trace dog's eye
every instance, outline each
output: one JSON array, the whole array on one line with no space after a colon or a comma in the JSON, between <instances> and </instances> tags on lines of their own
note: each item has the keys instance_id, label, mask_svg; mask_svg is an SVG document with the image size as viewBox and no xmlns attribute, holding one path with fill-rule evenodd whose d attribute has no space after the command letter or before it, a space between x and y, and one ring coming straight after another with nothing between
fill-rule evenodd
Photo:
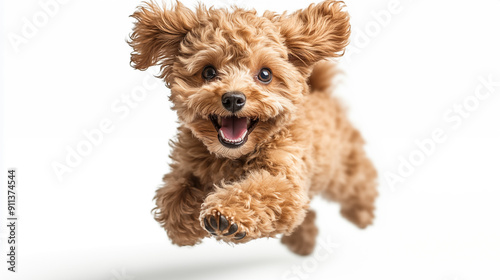
<instances>
[{"instance_id":1,"label":"dog's eye","mask_svg":"<svg viewBox=\"0 0 500 280\"><path fill-rule=\"evenodd\" d=\"M272 78L272 73L270 69L268 68L262 68L259 73L258 76L258 80L265 84L269 84L271 82Z\"/></svg>"},{"instance_id":2,"label":"dog's eye","mask_svg":"<svg viewBox=\"0 0 500 280\"><path fill-rule=\"evenodd\" d=\"M216 69L212 66L207 66L203 69L202 73L202 77L206 80L208 81L211 80L216 77L217 73Z\"/></svg>"}]
</instances>

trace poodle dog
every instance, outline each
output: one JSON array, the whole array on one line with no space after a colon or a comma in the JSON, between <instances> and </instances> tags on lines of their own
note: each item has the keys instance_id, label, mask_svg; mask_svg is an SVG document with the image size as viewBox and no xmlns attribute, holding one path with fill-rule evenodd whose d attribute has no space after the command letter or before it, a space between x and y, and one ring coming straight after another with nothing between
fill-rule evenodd
<instances>
[{"instance_id":1,"label":"poodle dog","mask_svg":"<svg viewBox=\"0 0 500 280\"><path fill-rule=\"evenodd\" d=\"M156 191L155 219L163 226L172 242L181 246L199 244L203 238L211 236L228 243L242 243L259 238L282 235L282 242L292 251L300 255L307 255L313 251L318 230L314 224L315 212L309 209L310 199L317 194L340 203L342 215L361 228L371 225L374 215L377 172L363 150L364 142L360 134L347 120L345 111L337 99L331 96L331 81L336 69L327 59L342 56L350 35L349 17L342 2L329 0L289 14L279 14L267 11L262 14L236 7L229 9L207 8L201 4L193 11L178 2L169 8L152 3L143 4L134 13L135 24L128 43L132 46L131 65L141 71L155 65L160 66L159 76L171 91L170 99L179 118L178 137L171 142L171 157L170 172L163 177L164 185Z\"/></svg>"}]
</instances>

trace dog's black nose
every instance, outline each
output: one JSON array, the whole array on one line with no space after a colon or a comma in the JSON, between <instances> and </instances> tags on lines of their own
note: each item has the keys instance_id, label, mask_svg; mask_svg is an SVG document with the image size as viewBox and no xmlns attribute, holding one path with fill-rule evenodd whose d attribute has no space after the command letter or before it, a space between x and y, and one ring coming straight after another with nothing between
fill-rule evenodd
<instances>
[{"instance_id":1,"label":"dog's black nose","mask_svg":"<svg viewBox=\"0 0 500 280\"><path fill-rule=\"evenodd\" d=\"M246 102L246 97L243 93L239 92L227 92L221 98L223 106L228 110L234 113L242 109L244 106Z\"/></svg>"}]
</instances>

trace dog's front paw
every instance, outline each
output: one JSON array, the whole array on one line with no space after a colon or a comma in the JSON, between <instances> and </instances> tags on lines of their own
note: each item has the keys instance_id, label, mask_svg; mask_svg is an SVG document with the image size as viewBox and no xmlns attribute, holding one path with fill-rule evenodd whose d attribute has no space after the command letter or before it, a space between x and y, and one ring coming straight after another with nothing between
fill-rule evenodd
<instances>
[{"instance_id":1,"label":"dog's front paw","mask_svg":"<svg viewBox=\"0 0 500 280\"><path fill-rule=\"evenodd\" d=\"M213 210L210 214L205 215L202 219L204 228L211 234L225 241L230 242L239 241L244 239L247 235L247 231L245 231L242 225L235 221L232 217L228 219L227 217L217 210Z\"/></svg>"},{"instance_id":2,"label":"dog's front paw","mask_svg":"<svg viewBox=\"0 0 500 280\"><path fill-rule=\"evenodd\" d=\"M200 226L217 239L230 243L245 243L258 238L267 237L273 237L279 233L276 226L278 217L285 217L289 219L275 201L279 199L275 196L265 195L258 193L250 193L248 191L242 191L239 186L226 186L223 188L219 188L213 193L207 196L202 204L199 218ZM288 227L284 225L281 233L285 232Z\"/></svg>"}]
</instances>

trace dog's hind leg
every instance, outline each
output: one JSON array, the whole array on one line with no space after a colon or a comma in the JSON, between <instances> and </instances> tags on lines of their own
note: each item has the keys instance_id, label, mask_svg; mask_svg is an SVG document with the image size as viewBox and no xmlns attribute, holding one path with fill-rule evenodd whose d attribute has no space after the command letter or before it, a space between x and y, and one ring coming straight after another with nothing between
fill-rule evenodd
<instances>
[{"instance_id":1,"label":"dog's hind leg","mask_svg":"<svg viewBox=\"0 0 500 280\"><path fill-rule=\"evenodd\" d=\"M359 227L364 228L371 224L374 218L374 204L378 193L376 189L377 181L377 173L372 163L367 157L363 148L364 142L361 136L357 130L353 129L346 145L347 151L342 160L342 164L343 170L336 175L332 180L328 187L323 192L323 196L331 200L338 201L341 205L341 214L350 221Z\"/></svg>"},{"instance_id":2,"label":"dog's hind leg","mask_svg":"<svg viewBox=\"0 0 500 280\"><path fill-rule=\"evenodd\" d=\"M291 251L299 255L308 255L312 253L315 247L316 241L316 237L318 233L318 230L315 224L315 219L316 215L313 210L309 210L302 224L296 228L292 234L283 236L281 242L287 246Z\"/></svg>"}]
</instances>

